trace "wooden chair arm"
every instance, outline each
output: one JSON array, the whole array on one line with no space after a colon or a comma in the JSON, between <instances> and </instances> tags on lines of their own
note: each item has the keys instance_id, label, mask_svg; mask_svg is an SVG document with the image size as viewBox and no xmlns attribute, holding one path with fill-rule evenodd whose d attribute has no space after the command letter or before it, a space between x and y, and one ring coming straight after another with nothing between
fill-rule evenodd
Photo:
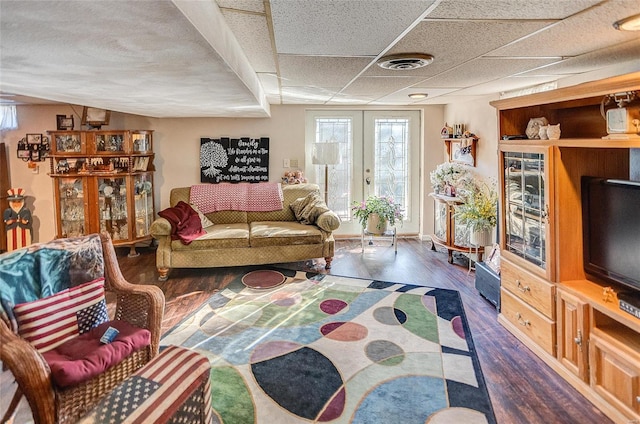
<instances>
[{"instance_id":1,"label":"wooden chair arm","mask_svg":"<svg viewBox=\"0 0 640 424\"><path fill-rule=\"evenodd\" d=\"M105 274L107 289L117 295L115 319L123 320L139 327L148 329L151 333L152 357L158 353L165 302L164 294L160 288L152 285L134 285L125 280L119 267L115 250L107 233L102 233L101 237L105 264Z\"/></svg>"},{"instance_id":2,"label":"wooden chair arm","mask_svg":"<svg viewBox=\"0 0 640 424\"><path fill-rule=\"evenodd\" d=\"M51 379L50 370L43 358L32 345L18 336L9 329L4 321L0 320L0 357L2 362L12 373L19 387L29 403L35 422L40 423L53 424L55 420L55 402Z\"/></svg>"}]
</instances>

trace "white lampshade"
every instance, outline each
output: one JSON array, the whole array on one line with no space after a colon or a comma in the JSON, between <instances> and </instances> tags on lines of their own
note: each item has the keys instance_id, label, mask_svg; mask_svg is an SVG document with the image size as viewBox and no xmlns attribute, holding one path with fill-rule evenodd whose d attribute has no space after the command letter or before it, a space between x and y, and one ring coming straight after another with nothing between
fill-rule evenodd
<instances>
[{"instance_id":1,"label":"white lampshade","mask_svg":"<svg viewBox=\"0 0 640 424\"><path fill-rule=\"evenodd\" d=\"M312 163L318 165L332 165L341 163L340 147L338 142L326 142L324 143L314 143L314 149Z\"/></svg>"}]
</instances>

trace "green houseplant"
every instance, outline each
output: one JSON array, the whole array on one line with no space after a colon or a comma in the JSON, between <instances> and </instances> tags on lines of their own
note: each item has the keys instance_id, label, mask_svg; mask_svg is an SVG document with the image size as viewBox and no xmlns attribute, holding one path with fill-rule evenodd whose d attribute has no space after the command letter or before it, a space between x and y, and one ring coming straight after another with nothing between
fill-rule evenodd
<instances>
[{"instance_id":1,"label":"green houseplant","mask_svg":"<svg viewBox=\"0 0 640 424\"><path fill-rule=\"evenodd\" d=\"M394 202L393 198L382 196L378 196L372 195L362 202L354 201L351 208L353 215L359 222L363 228L367 227L369 219L373 217L378 217L379 219L375 227L380 233L385 231L387 223L392 226L398 221L401 222L403 217L400 205Z\"/></svg>"},{"instance_id":2,"label":"green houseplant","mask_svg":"<svg viewBox=\"0 0 640 424\"><path fill-rule=\"evenodd\" d=\"M480 233L487 234L497 225L497 208L498 196L496 190L491 186L485 183L481 183L467 189L462 194L463 203L456 207L455 215L456 223L465 225L469 228L472 238L475 237L477 241L481 238ZM474 243L473 238L470 243L478 245L484 245L484 241L481 243Z\"/></svg>"}]
</instances>

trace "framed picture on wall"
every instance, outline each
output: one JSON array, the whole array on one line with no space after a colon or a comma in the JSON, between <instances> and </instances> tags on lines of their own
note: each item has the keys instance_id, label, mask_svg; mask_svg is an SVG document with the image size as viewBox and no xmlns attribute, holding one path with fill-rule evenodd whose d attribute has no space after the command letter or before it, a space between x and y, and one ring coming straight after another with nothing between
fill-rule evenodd
<instances>
[{"instance_id":1,"label":"framed picture on wall","mask_svg":"<svg viewBox=\"0 0 640 424\"><path fill-rule=\"evenodd\" d=\"M81 120L82 125L86 125L99 128L103 125L108 125L110 120L110 115L111 111L104 109L89 107L85 106L83 110L82 121Z\"/></svg>"},{"instance_id":2,"label":"framed picture on wall","mask_svg":"<svg viewBox=\"0 0 640 424\"><path fill-rule=\"evenodd\" d=\"M74 120L73 116L60 115L56 115L57 129L58 130L73 130L74 126Z\"/></svg>"},{"instance_id":3,"label":"framed picture on wall","mask_svg":"<svg viewBox=\"0 0 640 424\"><path fill-rule=\"evenodd\" d=\"M458 139L452 139L450 142L450 161L457 163L464 164L475 167L475 160L476 148L475 150L476 139L470 138L462 138Z\"/></svg>"}]
</instances>

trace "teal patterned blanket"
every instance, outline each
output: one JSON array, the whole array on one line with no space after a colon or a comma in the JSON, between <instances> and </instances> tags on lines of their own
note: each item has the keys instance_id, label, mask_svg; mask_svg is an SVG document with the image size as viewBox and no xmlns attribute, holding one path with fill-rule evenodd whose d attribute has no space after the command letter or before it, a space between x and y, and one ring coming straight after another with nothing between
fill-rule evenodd
<instances>
[{"instance_id":1,"label":"teal patterned blanket","mask_svg":"<svg viewBox=\"0 0 640 424\"><path fill-rule=\"evenodd\" d=\"M0 255L0 313L5 320L13 324L13 306L20 303L29 302L52 295L61 291L104 276L104 261L100 236L95 234L81 237L54 240L50 242L33 244L27 247Z\"/></svg>"}]
</instances>

